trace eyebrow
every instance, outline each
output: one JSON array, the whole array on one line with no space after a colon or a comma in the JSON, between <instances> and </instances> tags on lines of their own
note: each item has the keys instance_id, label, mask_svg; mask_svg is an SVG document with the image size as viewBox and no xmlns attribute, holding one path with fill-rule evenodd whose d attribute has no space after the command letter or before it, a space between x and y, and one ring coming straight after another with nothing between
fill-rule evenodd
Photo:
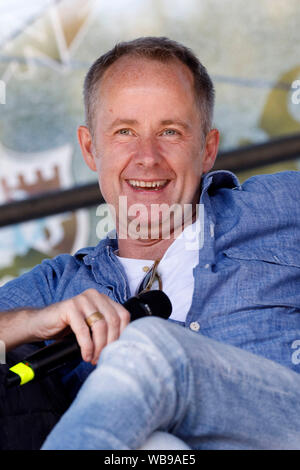
<instances>
[{"instance_id":1,"label":"eyebrow","mask_svg":"<svg viewBox=\"0 0 300 470\"><path fill-rule=\"evenodd\" d=\"M190 125L184 121L180 120L179 120L167 119L169 120L165 120L161 121L161 124L164 125L176 125L181 127L187 130L188 129L190 129Z\"/></svg>"},{"instance_id":2,"label":"eyebrow","mask_svg":"<svg viewBox=\"0 0 300 470\"><path fill-rule=\"evenodd\" d=\"M132 126L130 125L135 125L139 122L137 120L129 119L124 119L116 118L109 127L109 130L117 126L122 125L127 125Z\"/></svg>"},{"instance_id":3,"label":"eyebrow","mask_svg":"<svg viewBox=\"0 0 300 470\"><path fill-rule=\"evenodd\" d=\"M172 119L168 119L166 120L162 120L159 124L164 126L173 125L177 125L187 130L190 129L190 125L187 123L181 120ZM122 125L127 125L129 126L138 124L138 121L134 119L122 119L118 118L113 121L113 123L109 126L109 130L117 126Z\"/></svg>"}]
</instances>

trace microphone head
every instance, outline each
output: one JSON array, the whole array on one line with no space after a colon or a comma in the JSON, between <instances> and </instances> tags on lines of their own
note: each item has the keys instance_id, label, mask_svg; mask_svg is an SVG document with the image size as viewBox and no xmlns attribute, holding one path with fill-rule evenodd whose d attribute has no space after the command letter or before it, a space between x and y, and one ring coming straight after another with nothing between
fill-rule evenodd
<instances>
[{"instance_id":1,"label":"microphone head","mask_svg":"<svg viewBox=\"0 0 300 470\"><path fill-rule=\"evenodd\" d=\"M152 315L162 317L160 318L168 319L172 312L172 306L171 302L169 298L163 291L159 290L153 290L137 295L140 301L149 306Z\"/></svg>"},{"instance_id":2,"label":"microphone head","mask_svg":"<svg viewBox=\"0 0 300 470\"><path fill-rule=\"evenodd\" d=\"M132 316L132 320L145 316L157 316L166 319L168 319L171 314L172 310L172 305L169 298L163 291L157 290L152 290L139 294L125 302L124 306L126 307L127 302L131 303L127 306Z\"/></svg>"}]
</instances>

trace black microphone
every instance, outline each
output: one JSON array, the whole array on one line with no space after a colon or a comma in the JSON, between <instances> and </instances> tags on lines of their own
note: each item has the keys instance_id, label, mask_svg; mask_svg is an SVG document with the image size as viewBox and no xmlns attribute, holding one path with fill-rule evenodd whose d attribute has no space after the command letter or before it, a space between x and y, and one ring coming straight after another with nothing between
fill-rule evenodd
<instances>
[{"instance_id":1,"label":"black microphone","mask_svg":"<svg viewBox=\"0 0 300 470\"><path fill-rule=\"evenodd\" d=\"M6 387L11 387L27 383L35 378L41 378L66 365L72 361L81 359L81 354L79 345L74 334L69 334L63 338L52 343L27 356L24 360L11 367L8 372L6 379ZM123 305L131 314L131 321L148 316L157 316L166 319L168 319L172 311L172 305L167 295L159 289L142 293L128 299Z\"/></svg>"}]
</instances>

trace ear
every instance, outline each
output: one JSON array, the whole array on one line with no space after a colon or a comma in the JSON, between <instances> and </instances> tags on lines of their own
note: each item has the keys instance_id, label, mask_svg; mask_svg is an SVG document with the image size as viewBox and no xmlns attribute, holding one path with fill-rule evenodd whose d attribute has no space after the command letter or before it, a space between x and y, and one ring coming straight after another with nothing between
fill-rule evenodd
<instances>
[{"instance_id":1,"label":"ear","mask_svg":"<svg viewBox=\"0 0 300 470\"><path fill-rule=\"evenodd\" d=\"M212 168L215 162L217 155L219 144L220 137L219 132L217 129L212 129L207 135L206 137L204 153L203 160L203 173L208 173Z\"/></svg>"},{"instance_id":2,"label":"ear","mask_svg":"<svg viewBox=\"0 0 300 470\"><path fill-rule=\"evenodd\" d=\"M97 171L96 165L95 162L95 158L92 149L92 138L91 134L89 130L86 126L81 126L78 128L77 135L78 139L84 159L89 168L93 171Z\"/></svg>"}]
</instances>

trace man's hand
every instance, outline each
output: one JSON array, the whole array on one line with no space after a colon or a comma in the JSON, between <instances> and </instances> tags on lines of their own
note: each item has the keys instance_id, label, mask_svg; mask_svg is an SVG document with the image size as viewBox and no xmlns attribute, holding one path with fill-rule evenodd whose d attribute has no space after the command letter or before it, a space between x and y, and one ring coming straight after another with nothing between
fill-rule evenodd
<instances>
[{"instance_id":1,"label":"man's hand","mask_svg":"<svg viewBox=\"0 0 300 470\"><path fill-rule=\"evenodd\" d=\"M76 336L78 343L80 347L83 360L96 364L100 354L105 345L117 339L130 321L130 313L120 304L112 300L107 296L94 289L89 289L72 298L49 306L43 309L29 312L27 328L28 336L36 340L56 339L62 337L72 330ZM97 321L90 328L87 324L85 319L96 311L100 312L104 318Z\"/></svg>"}]
</instances>

